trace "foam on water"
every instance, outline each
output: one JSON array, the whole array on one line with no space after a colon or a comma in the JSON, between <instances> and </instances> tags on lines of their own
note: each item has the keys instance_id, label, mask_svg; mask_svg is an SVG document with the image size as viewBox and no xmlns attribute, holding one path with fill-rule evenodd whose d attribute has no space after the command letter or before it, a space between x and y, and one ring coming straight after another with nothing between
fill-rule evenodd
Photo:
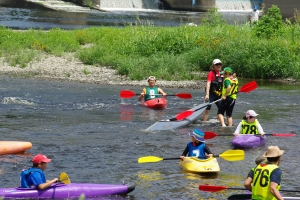
<instances>
[{"instance_id":1,"label":"foam on water","mask_svg":"<svg viewBox=\"0 0 300 200\"><path fill-rule=\"evenodd\" d=\"M36 104L27 100L25 100L19 97L4 97L2 101L3 104L18 104L29 105L33 106L36 105Z\"/></svg>"}]
</instances>

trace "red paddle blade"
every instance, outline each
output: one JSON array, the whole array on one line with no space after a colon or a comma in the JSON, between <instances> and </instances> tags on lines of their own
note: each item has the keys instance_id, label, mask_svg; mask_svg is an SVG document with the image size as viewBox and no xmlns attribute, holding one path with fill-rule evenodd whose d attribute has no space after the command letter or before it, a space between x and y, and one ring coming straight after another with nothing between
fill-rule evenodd
<instances>
[{"instance_id":1,"label":"red paddle blade","mask_svg":"<svg viewBox=\"0 0 300 200\"><path fill-rule=\"evenodd\" d=\"M120 97L123 98L131 98L135 96L136 95L133 91L129 90L122 90L120 93Z\"/></svg>"},{"instance_id":2,"label":"red paddle blade","mask_svg":"<svg viewBox=\"0 0 300 200\"><path fill-rule=\"evenodd\" d=\"M192 95L188 93L179 93L174 96L176 96L180 98L187 99L193 98L192 97Z\"/></svg>"},{"instance_id":3,"label":"red paddle blade","mask_svg":"<svg viewBox=\"0 0 300 200\"><path fill-rule=\"evenodd\" d=\"M250 92L258 87L256 82L254 81L250 81L252 82L247 83L240 88L239 92Z\"/></svg>"},{"instance_id":4,"label":"red paddle blade","mask_svg":"<svg viewBox=\"0 0 300 200\"><path fill-rule=\"evenodd\" d=\"M205 185L199 185L199 190L209 192L216 192L227 189L227 187L223 186L219 186Z\"/></svg>"},{"instance_id":5,"label":"red paddle blade","mask_svg":"<svg viewBox=\"0 0 300 200\"><path fill-rule=\"evenodd\" d=\"M272 136L283 137L292 137L296 135L297 134L292 134L278 133L273 133Z\"/></svg>"},{"instance_id":6,"label":"red paddle blade","mask_svg":"<svg viewBox=\"0 0 300 200\"><path fill-rule=\"evenodd\" d=\"M184 119L191 115L191 114L195 112L192 110L188 110L186 111L185 111L181 113L179 113L176 117L177 121L178 119L179 121Z\"/></svg>"},{"instance_id":7,"label":"red paddle blade","mask_svg":"<svg viewBox=\"0 0 300 200\"><path fill-rule=\"evenodd\" d=\"M219 135L213 132L206 132L205 130L204 134L205 133L204 135L204 139L211 139Z\"/></svg>"}]
</instances>

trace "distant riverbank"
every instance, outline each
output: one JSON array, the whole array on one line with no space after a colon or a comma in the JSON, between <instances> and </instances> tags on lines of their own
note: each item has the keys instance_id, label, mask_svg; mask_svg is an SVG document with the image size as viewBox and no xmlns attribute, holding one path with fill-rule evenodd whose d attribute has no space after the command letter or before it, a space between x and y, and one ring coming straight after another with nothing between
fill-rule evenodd
<instances>
[{"instance_id":1,"label":"distant riverbank","mask_svg":"<svg viewBox=\"0 0 300 200\"><path fill-rule=\"evenodd\" d=\"M84 64L70 53L65 55L61 57L48 55L40 55L38 59L35 60L28 64L28 66L23 68L10 66L5 60L4 58L0 58L0 73L5 74L10 76L14 76L30 78L36 78L40 79L49 80L70 81L84 83L90 83L111 85L134 86L143 86L147 85L147 80L136 81L130 80L125 76L118 75L118 72L115 70L107 67L88 65ZM197 80L199 81L167 81L158 79L157 83L160 87L173 88L205 88L205 81ZM205 72L203 75L206 76ZM148 74L151 75L156 75L154 74Z\"/></svg>"},{"instance_id":2,"label":"distant riverbank","mask_svg":"<svg viewBox=\"0 0 300 200\"><path fill-rule=\"evenodd\" d=\"M159 80L158 84L167 87L179 87L204 88L206 74L211 68L212 59L219 58L223 63L223 67L230 66L239 78L274 80L300 79L299 52L300 26L291 24L283 24L281 20L276 20L281 15L277 7L272 8L276 16L262 17L257 25L251 27L247 24L238 26L228 25L217 12L213 11L205 18L200 26L182 25L178 27L155 27L148 23L137 20L138 25L126 24L124 28L108 27L94 27L72 30L52 29L48 31L40 30L15 31L4 27L0 27L0 55L3 59L3 66L11 66L16 69L4 69L5 73L19 73L25 76L49 78L63 80L71 80L119 85L120 84L145 85L145 79L152 74ZM272 26L267 21L274 18Z\"/></svg>"}]
</instances>

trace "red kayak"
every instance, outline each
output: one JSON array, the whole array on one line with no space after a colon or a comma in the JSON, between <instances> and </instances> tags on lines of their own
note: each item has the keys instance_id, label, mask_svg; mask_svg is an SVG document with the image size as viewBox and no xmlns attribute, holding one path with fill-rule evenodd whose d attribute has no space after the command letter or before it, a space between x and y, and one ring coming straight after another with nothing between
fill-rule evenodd
<instances>
[{"instance_id":1,"label":"red kayak","mask_svg":"<svg viewBox=\"0 0 300 200\"><path fill-rule=\"evenodd\" d=\"M167 106L167 100L164 98L156 98L154 99L153 99L146 101L141 102L141 105L155 110L162 110L166 108Z\"/></svg>"}]
</instances>

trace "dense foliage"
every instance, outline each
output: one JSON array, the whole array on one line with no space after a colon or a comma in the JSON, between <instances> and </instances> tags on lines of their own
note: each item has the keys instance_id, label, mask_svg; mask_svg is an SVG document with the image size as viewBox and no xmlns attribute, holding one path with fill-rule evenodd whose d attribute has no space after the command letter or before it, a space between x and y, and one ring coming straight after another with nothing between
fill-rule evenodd
<instances>
[{"instance_id":1,"label":"dense foliage","mask_svg":"<svg viewBox=\"0 0 300 200\"><path fill-rule=\"evenodd\" d=\"M99 66L109 66L118 70L120 74L126 75L135 80L140 80L155 74L159 79L172 80L183 80L200 79L199 72L209 70L213 59L218 58L222 60L225 66L231 66L239 77L272 79L291 77L300 79L300 44L300 25L296 24L282 24L280 12L277 7L272 7L259 21L254 27L250 27L248 23L241 25L228 25L216 10L209 12L201 25L193 26L183 25L179 27L154 27L148 24L142 24L135 26L128 24L125 28L103 27L96 27L84 29L70 30L53 29L49 31L38 30L20 31L14 31L4 27L0 28L0 56L5 58L12 66L25 67L34 59L38 59L41 53L50 54L60 56L67 52L73 52L83 63Z\"/></svg>"}]
</instances>

